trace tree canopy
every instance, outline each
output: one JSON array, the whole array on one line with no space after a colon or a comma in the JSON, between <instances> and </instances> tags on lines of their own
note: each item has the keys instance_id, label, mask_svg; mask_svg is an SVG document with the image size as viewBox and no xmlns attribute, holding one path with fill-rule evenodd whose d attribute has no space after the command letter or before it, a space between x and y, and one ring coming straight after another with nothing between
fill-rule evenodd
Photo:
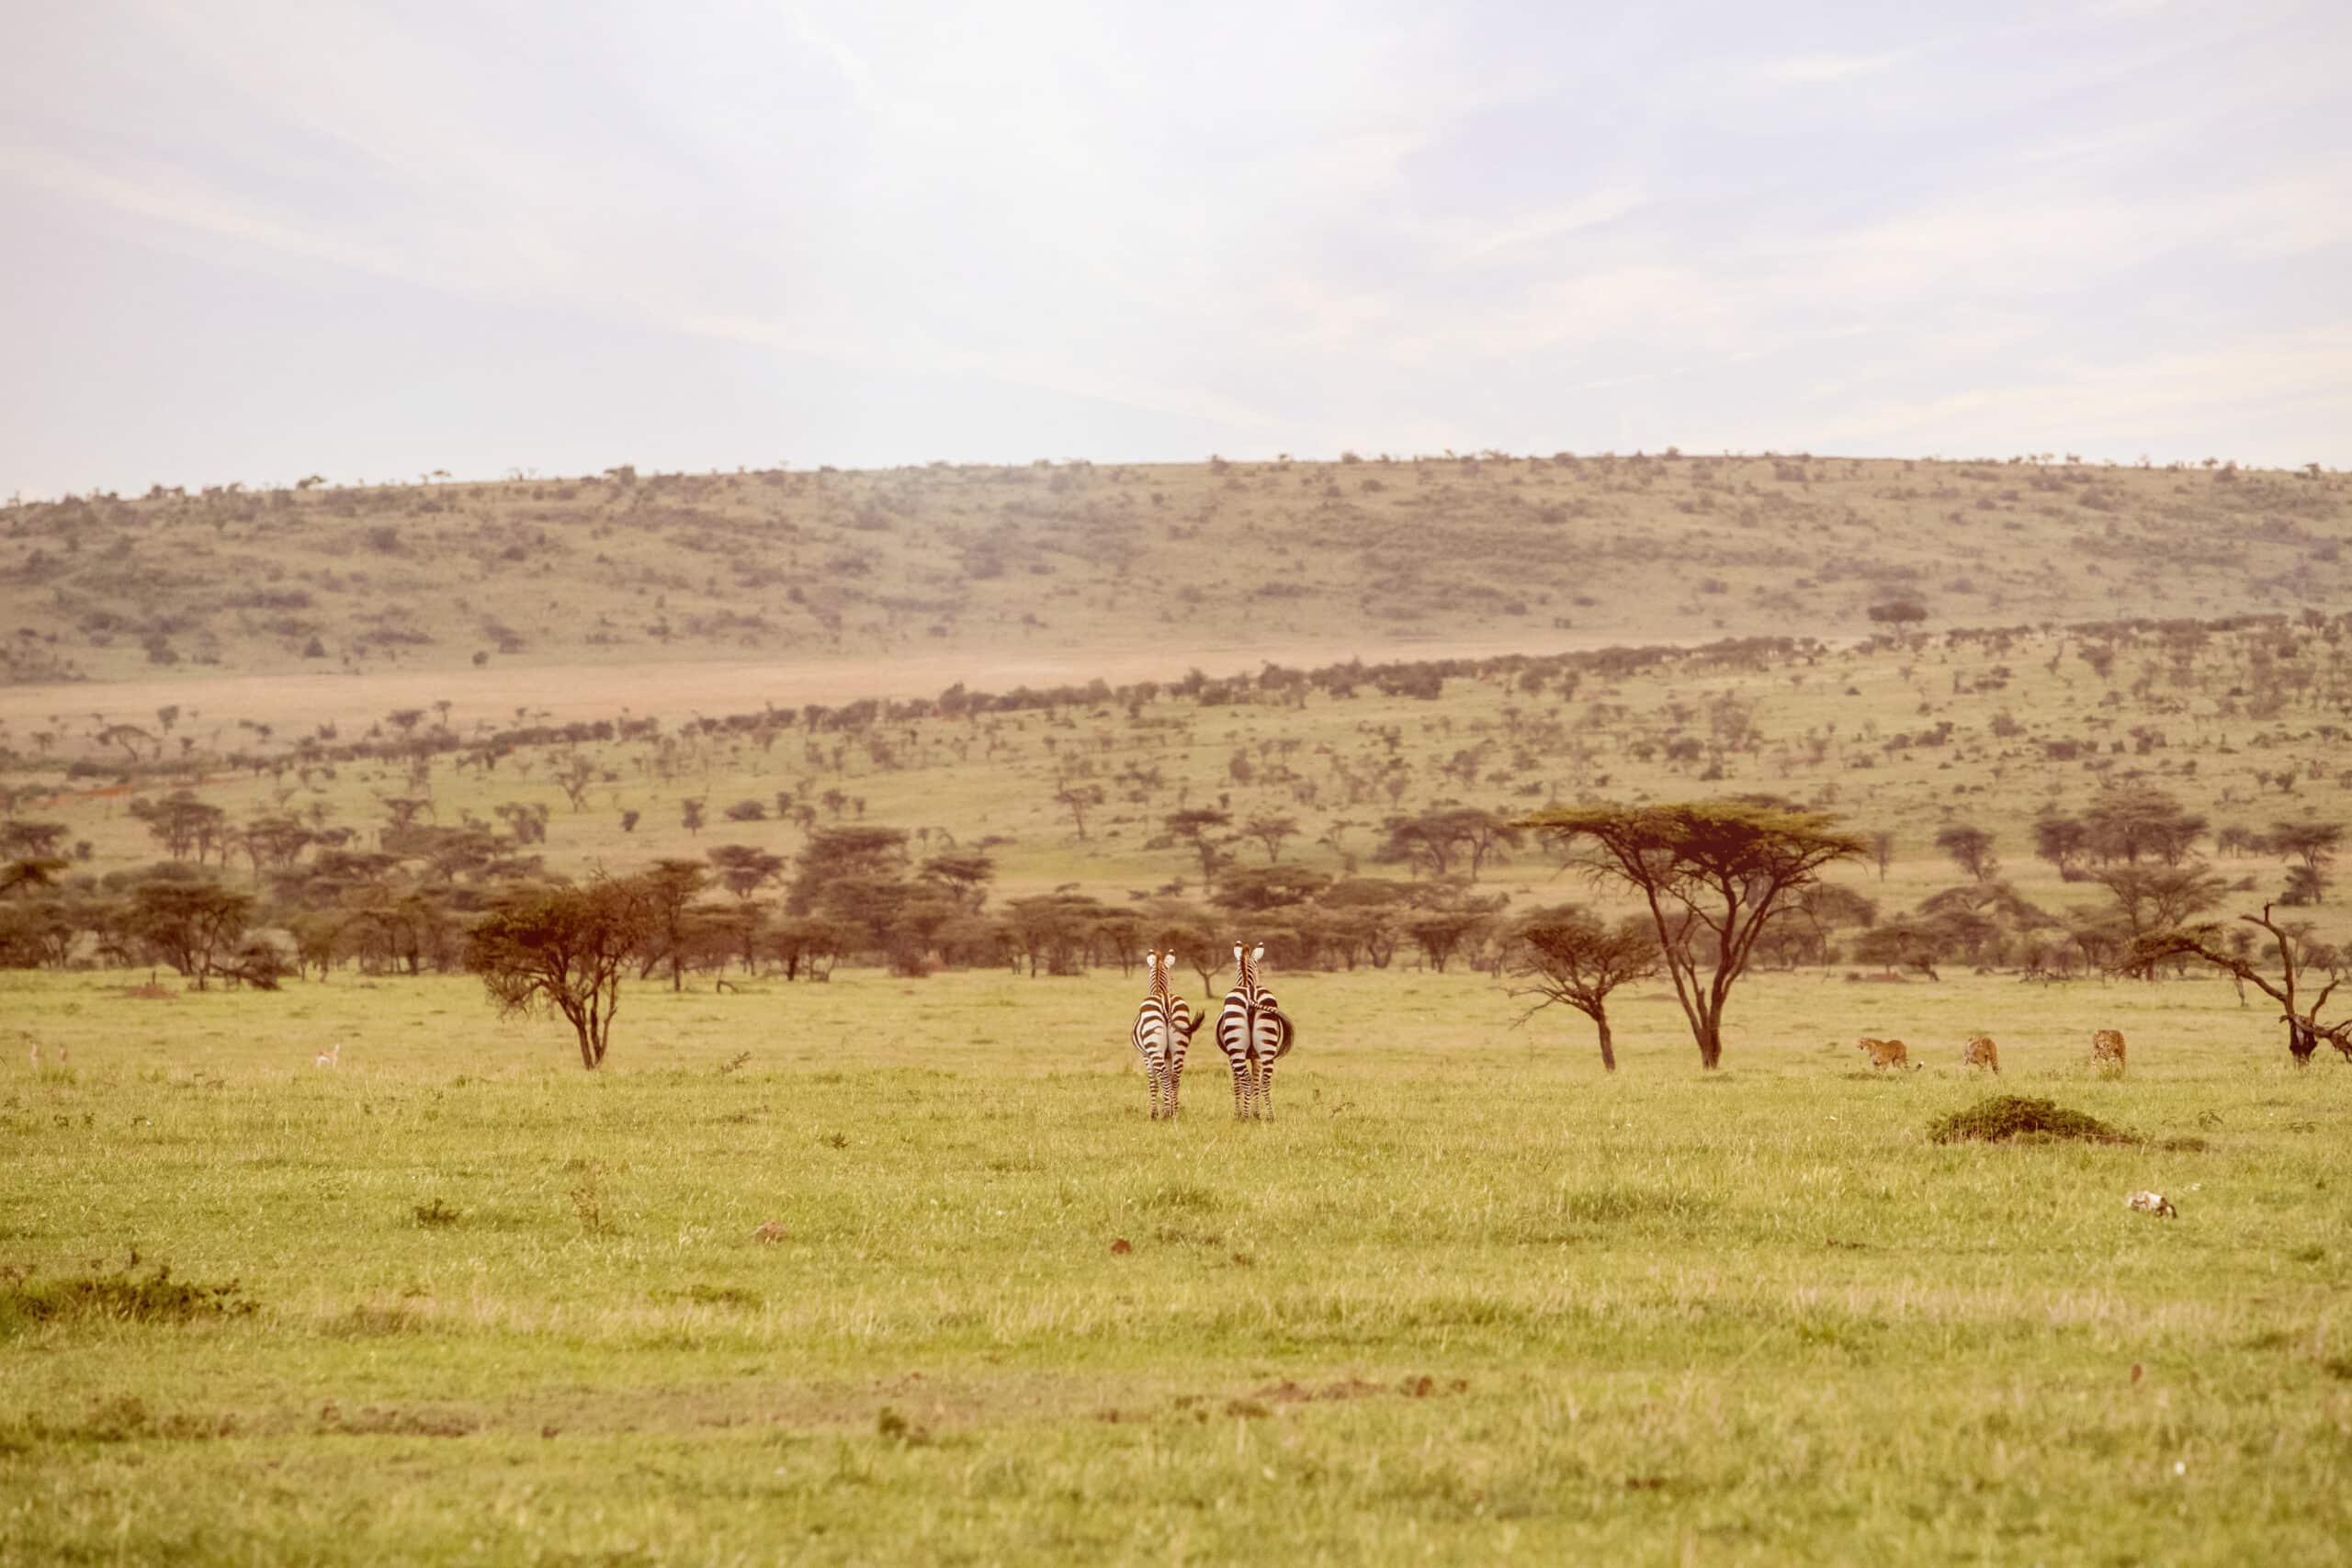
<instances>
[{"instance_id":1,"label":"tree canopy","mask_svg":"<svg viewBox=\"0 0 2352 1568\"><path fill-rule=\"evenodd\" d=\"M1758 937L1794 890L1814 882L1826 865L1866 852L1864 839L1837 829L1833 817L1768 796L1752 795L1638 807L1602 804L1554 807L1531 815L1520 823L1568 854L1572 864L1598 881L1618 883L1645 901L1661 953L1706 1068L1721 1063L1723 1013L1728 994L1753 957Z\"/></svg>"}]
</instances>

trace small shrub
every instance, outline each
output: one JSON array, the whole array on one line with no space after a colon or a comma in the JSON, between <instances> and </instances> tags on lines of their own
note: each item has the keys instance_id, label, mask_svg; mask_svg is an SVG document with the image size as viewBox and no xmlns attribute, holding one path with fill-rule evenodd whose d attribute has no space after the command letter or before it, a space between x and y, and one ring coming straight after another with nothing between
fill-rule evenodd
<instances>
[{"instance_id":1,"label":"small shrub","mask_svg":"<svg viewBox=\"0 0 2352 1568\"><path fill-rule=\"evenodd\" d=\"M1997 1095L1929 1122L1928 1137L1936 1143L2021 1141L2026 1142L2077 1141L2104 1144L2132 1144L2140 1140L2089 1115L2061 1107L2047 1099Z\"/></svg>"},{"instance_id":2,"label":"small shrub","mask_svg":"<svg viewBox=\"0 0 2352 1568\"><path fill-rule=\"evenodd\" d=\"M415 1223L420 1228L434 1229L454 1227L461 1219L461 1212L436 1197L427 1202L415 1206L413 1213Z\"/></svg>"},{"instance_id":3,"label":"small shrub","mask_svg":"<svg viewBox=\"0 0 2352 1568\"><path fill-rule=\"evenodd\" d=\"M21 1277L0 1290L0 1337L37 1325L101 1323L183 1324L198 1320L249 1316L258 1309L236 1280L209 1285L172 1279L168 1266L159 1266L144 1279L135 1274L135 1260L119 1273L43 1280Z\"/></svg>"}]
</instances>

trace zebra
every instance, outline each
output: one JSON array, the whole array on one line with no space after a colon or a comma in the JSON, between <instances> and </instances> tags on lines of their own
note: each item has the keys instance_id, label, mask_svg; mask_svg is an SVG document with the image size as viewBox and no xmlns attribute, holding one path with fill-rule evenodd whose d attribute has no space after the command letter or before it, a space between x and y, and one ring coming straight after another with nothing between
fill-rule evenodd
<instances>
[{"instance_id":1,"label":"zebra","mask_svg":"<svg viewBox=\"0 0 2352 1568\"><path fill-rule=\"evenodd\" d=\"M1171 975L1177 962L1177 953L1171 950L1159 953L1154 991L1164 998L1168 1022L1166 1062L1167 1116L1173 1119L1180 1111L1181 1078L1185 1066L1189 1043L1204 1020L1204 1014L1195 1015L1186 998L1175 991Z\"/></svg>"},{"instance_id":2,"label":"zebra","mask_svg":"<svg viewBox=\"0 0 2352 1568\"><path fill-rule=\"evenodd\" d=\"M1186 1044L1199 1022L1183 998L1173 992L1170 972L1176 955L1152 949L1146 953L1150 989L1138 1008L1131 1040L1144 1063L1150 1088L1152 1120L1172 1119L1178 1112L1178 1093Z\"/></svg>"},{"instance_id":3,"label":"zebra","mask_svg":"<svg viewBox=\"0 0 2352 1568\"><path fill-rule=\"evenodd\" d=\"M1227 995L1217 1024L1217 1039L1234 1076L1235 1118L1244 1121L1257 1115L1272 1121L1271 1086L1273 1065L1293 1047L1295 1027L1270 992L1258 984L1257 966L1263 957L1263 944L1234 943L1237 980Z\"/></svg>"}]
</instances>

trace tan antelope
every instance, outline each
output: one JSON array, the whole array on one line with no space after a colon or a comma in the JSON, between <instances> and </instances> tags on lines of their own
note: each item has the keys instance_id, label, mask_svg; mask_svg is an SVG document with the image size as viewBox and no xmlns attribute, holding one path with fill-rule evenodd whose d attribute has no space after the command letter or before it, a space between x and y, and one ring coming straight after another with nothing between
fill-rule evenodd
<instances>
[{"instance_id":1,"label":"tan antelope","mask_svg":"<svg viewBox=\"0 0 2352 1568\"><path fill-rule=\"evenodd\" d=\"M330 1049L319 1051L314 1057L314 1068L334 1068L339 1066L340 1041Z\"/></svg>"},{"instance_id":2,"label":"tan antelope","mask_svg":"<svg viewBox=\"0 0 2352 1568\"><path fill-rule=\"evenodd\" d=\"M1982 1067L1988 1068L1996 1077L2000 1074L1997 1048L1995 1041L1988 1036L1979 1034L1970 1038L1964 1048L1963 1066L1970 1068Z\"/></svg>"}]
</instances>

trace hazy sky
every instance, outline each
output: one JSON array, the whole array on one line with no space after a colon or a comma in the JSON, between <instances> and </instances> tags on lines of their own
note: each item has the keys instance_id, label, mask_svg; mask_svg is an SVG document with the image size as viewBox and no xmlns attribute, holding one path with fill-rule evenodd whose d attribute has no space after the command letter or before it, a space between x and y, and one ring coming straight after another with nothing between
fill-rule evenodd
<instances>
[{"instance_id":1,"label":"hazy sky","mask_svg":"<svg viewBox=\"0 0 2352 1568\"><path fill-rule=\"evenodd\" d=\"M2352 15L2348 5L1516 5L595 4L72 4L14 6L0 84L0 494L216 481L710 467L1472 450L1723 449L2352 462Z\"/></svg>"}]
</instances>

